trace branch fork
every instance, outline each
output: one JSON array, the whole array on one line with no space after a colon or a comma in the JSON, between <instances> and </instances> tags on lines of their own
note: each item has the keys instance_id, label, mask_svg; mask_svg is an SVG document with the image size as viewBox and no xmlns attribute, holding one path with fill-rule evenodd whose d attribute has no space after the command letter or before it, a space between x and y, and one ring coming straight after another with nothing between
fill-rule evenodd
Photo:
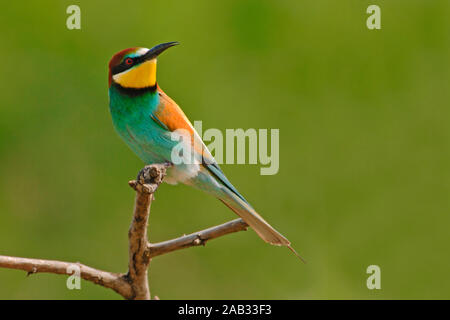
<instances>
[{"instance_id":1,"label":"branch fork","mask_svg":"<svg viewBox=\"0 0 450 320\"><path fill-rule=\"evenodd\" d=\"M80 278L113 290L126 299L135 300L147 300L151 299L148 281L148 268L152 258L178 250L201 245L205 246L208 241L234 232L245 231L249 226L241 219L236 219L226 223L174 239L152 244L148 240L147 233L151 204L154 199L154 194L164 178L167 169L172 164L167 163L163 164L154 164L146 166L139 172L136 180L127 182L136 192L134 211L128 234L129 248L128 273L115 273L97 269L78 263L74 263L52 260L33 259L7 256L0 255L0 268L16 269L26 271L28 276L35 273L49 273L71 275L70 269L73 265L77 265L80 271Z\"/></svg>"}]
</instances>

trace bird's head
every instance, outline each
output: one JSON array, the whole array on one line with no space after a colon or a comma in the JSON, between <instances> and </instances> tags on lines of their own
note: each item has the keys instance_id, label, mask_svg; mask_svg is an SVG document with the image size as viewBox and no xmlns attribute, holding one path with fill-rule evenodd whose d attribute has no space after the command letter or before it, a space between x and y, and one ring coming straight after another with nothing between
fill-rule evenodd
<instances>
[{"instance_id":1,"label":"bird's head","mask_svg":"<svg viewBox=\"0 0 450 320\"><path fill-rule=\"evenodd\" d=\"M154 87L156 84L156 63L158 55L167 49L179 43L177 42L170 42L160 44L150 49L137 47L123 50L113 56L109 63L109 87L114 83L124 88L143 89L141 88Z\"/></svg>"}]
</instances>

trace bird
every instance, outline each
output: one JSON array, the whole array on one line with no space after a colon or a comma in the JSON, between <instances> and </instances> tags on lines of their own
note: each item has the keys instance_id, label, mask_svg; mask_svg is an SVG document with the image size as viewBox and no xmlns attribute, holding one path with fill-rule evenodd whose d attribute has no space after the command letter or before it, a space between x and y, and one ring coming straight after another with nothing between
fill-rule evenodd
<instances>
[{"instance_id":1,"label":"bird","mask_svg":"<svg viewBox=\"0 0 450 320\"><path fill-rule=\"evenodd\" d=\"M183 111L160 87L156 79L157 59L161 53L174 46L179 42L166 42L150 48L136 47L125 49L115 54L109 62L109 107L114 127L118 134L138 157L147 164L160 163L167 163L172 164L167 170L164 182L171 184L182 183L201 190L217 198L247 223L261 239L270 244L278 246L286 246L295 254L304 261L292 247L290 241L265 221L229 181ZM173 163L173 148L181 142L173 138L172 132L185 132L181 144L187 146L182 150L190 150L193 161L180 161Z\"/></svg>"}]
</instances>

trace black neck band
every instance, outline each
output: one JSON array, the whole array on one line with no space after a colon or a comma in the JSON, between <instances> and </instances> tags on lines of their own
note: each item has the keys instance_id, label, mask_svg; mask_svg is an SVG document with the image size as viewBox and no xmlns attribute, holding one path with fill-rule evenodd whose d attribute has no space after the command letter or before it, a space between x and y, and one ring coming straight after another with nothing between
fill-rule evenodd
<instances>
[{"instance_id":1,"label":"black neck band","mask_svg":"<svg viewBox=\"0 0 450 320\"><path fill-rule=\"evenodd\" d=\"M125 94L132 97L137 96L139 96L143 94L148 93L156 92L157 86L156 82L154 86L152 86L141 88L129 88L123 87L119 84L118 84L113 81L112 84L120 93Z\"/></svg>"}]
</instances>

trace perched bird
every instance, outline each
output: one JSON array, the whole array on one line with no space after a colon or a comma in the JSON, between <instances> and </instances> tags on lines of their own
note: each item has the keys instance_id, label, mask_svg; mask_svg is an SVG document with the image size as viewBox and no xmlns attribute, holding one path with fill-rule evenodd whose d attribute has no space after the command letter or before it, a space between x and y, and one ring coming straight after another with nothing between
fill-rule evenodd
<instances>
[{"instance_id":1,"label":"perched bird","mask_svg":"<svg viewBox=\"0 0 450 320\"><path fill-rule=\"evenodd\" d=\"M165 50L178 44L176 41L157 45L150 49L137 47L123 50L114 55L109 63L109 90L110 110L114 126L119 135L128 145L146 164L159 163L172 163L172 149L181 141L173 139L172 132L183 129L190 138L182 141L190 146L185 150L191 150L192 162L174 164L167 169L167 174L164 181L170 184L182 183L202 190L216 197L243 219L264 241L273 245L287 246L297 255L290 245L289 241L266 222L252 207L230 182L226 177L182 110L172 99L163 92L157 83L156 78L157 57Z\"/></svg>"}]
</instances>

